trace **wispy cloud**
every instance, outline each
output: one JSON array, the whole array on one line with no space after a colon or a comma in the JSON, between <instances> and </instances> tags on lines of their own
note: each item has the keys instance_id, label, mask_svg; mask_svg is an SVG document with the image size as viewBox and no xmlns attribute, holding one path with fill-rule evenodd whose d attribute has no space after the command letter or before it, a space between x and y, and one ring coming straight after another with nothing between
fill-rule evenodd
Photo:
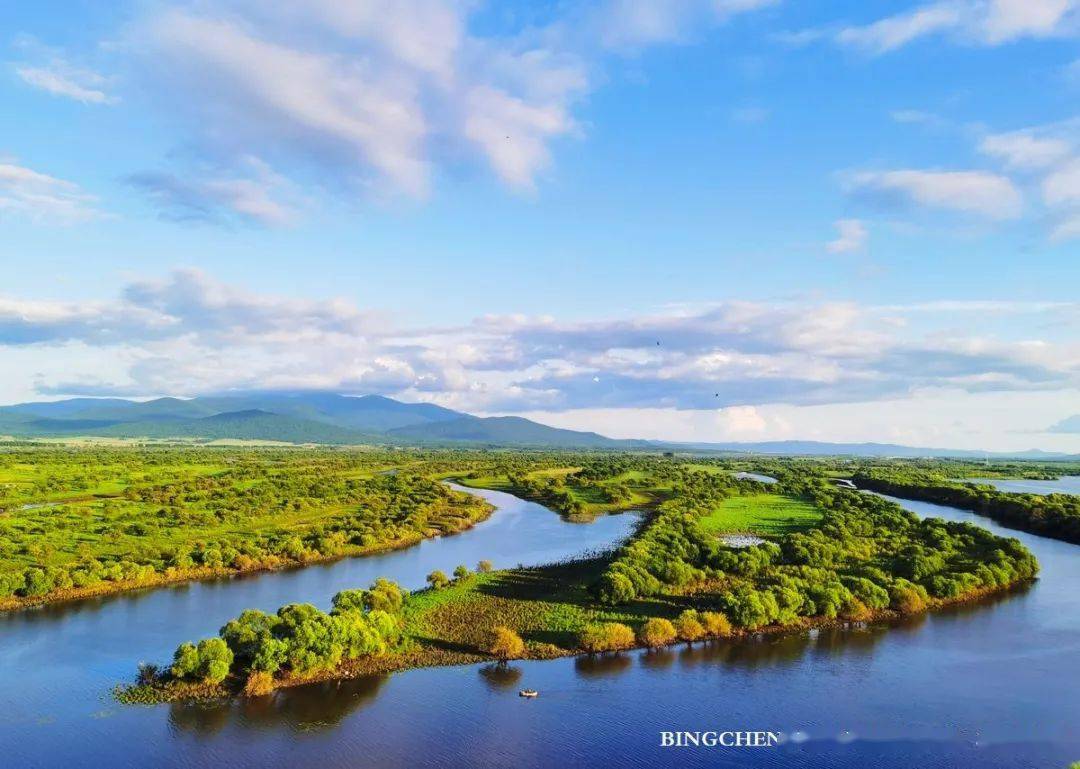
<instances>
[{"instance_id":1,"label":"wispy cloud","mask_svg":"<svg viewBox=\"0 0 1080 769\"><path fill-rule=\"evenodd\" d=\"M828 252L834 254L842 254L859 253L865 250L869 237L869 233L864 223L857 219L841 219L836 222L837 237L828 243L826 247Z\"/></svg>"},{"instance_id":2,"label":"wispy cloud","mask_svg":"<svg viewBox=\"0 0 1080 769\"><path fill-rule=\"evenodd\" d=\"M971 214L992 219L1005 220L1018 218L1023 210L1023 196L1008 177L984 171L969 171L903 169L899 170L854 172L844 176L845 184L850 193L890 204L908 204Z\"/></svg>"},{"instance_id":3,"label":"wispy cloud","mask_svg":"<svg viewBox=\"0 0 1080 769\"><path fill-rule=\"evenodd\" d=\"M46 64L38 66L26 64L16 66L15 73L27 84L53 95L72 99L87 104L116 104L120 99L110 95L104 90L108 80L103 76L90 70L74 67L62 59L55 58Z\"/></svg>"},{"instance_id":4,"label":"wispy cloud","mask_svg":"<svg viewBox=\"0 0 1080 769\"><path fill-rule=\"evenodd\" d=\"M208 172L196 170L183 177L168 172L148 171L129 175L126 180L129 185L142 191L165 219L223 224L240 221L267 226L282 226L294 223L299 215L298 203L293 202L297 196L288 182L257 158L245 158L242 164L243 174L213 170Z\"/></svg>"},{"instance_id":5,"label":"wispy cloud","mask_svg":"<svg viewBox=\"0 0 1080 769\"><path fill-rule=\"evenodd\" d=\"M965 43L990 46L1003 44L1024 38L1040 38L1076 33L1078 0L944 0L927 4L863 25L853 25L840 28L835 35L837 42L876 54L887 53L929 36L947 34Z\"/></svg>"},{"instance_id":6,"label":"wispy cloud","mask_svg":"<svg viewBox=\"0 0 1080 769\"><path fill-rule=\"evenodd\" d=\"M0 216L20 216L36 223L65 225L83 222L101 217L102 213L97 206L97 199L81 190L78 185L34 170L11 161L0 160Z\"/></svg>"}]
</instances>

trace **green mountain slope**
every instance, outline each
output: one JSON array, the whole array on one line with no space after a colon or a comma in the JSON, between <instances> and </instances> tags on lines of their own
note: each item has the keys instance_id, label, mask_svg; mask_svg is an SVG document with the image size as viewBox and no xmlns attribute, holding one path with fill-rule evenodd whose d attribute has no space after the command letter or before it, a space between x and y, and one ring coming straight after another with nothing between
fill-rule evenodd
<instances>
[{"instance_id":1,"label":"green mountain slope","mask_svg":"<svg viewBox=\"0 0 1080 769\"><path fill-rule=\"evenodd\" d=\"M228 412L198 419L184 420L177 419L121 423L89 430L87 434L102 436L158 439L181 438L205 440L232 439L281 441L297 443L350 444L372 442L377 436L312 420L308 420L257 410L246 410L237 412Z\"/></svg>"},{"instance_id":2,"label":"green mountain slope","mask_svg":"<svg viewBox=\"0 0 1080 769\"><path fill-rule=\"evenodd\" d=\"M633 442L614 440L595 433L575 431L550 427L519 417L464 417L459 419L396 429L389 431L390 436L401 439L434 443L464 443L511 446L597 448L612 448L629 447Z\"/></svg>"}]
</instances>

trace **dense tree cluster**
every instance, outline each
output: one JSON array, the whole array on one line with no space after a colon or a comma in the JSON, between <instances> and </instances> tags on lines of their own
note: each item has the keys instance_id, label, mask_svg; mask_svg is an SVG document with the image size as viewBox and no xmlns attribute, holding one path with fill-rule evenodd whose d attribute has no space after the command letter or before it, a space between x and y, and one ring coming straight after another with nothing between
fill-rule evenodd
<instances>
[{"instance_id":1,"label":"dense tree cluster","mask_svg":"<svg viewBox=\"0 0 1080 769\"><path fill-rule=\"evenodd\" d=\"M706 579L706 569L715 555L717 544L716 539L701 529L697 522L698 518L705 515L724 499L740 492L740 484L730 477L703 473L689 473L673 485L672 498L660 505L657 513L642 531L622 548L595 588L596 595L605 602L615 604L655 595L665 589L682 587Z\"/></svg>"},{"instance_id":2,"label":"dense tree cluster","mask_svg":"<svg viewBox=\"0 0 1080 769\"><path fill-rule=\"evenodd\" d=\"M811 499L826 513L820 525L810 531L787 534L776 541L739 549L728 547L703 532L697 522L699 506L685 500L683 504L666 504L648 527L622 549L593 590L607 603L622 603L664 592L694 591L698 600L715 603L737 627L755 629L770 625L787 625L809 617L864 619L877 610L918 611L930 603L956 599L1030 579L1038 572L1035 559L1017 540L1000 538L974 525L919 518L895 504L875 496L833 488L821 480L810 476L800 482L789 479L782 490Z\"/></svg>"},{"instance_id":3,"label":"dense tree cluster","mask_svg":"<svg viewBox=\"0 0 1080 769\"><path fill-rule=\"evenodd\" d=\"M1002 492L990 485L950 480L937 473L904 468L875 468L857 472L852 479L860 487L892 495L962 508L984 515L1011 527L1075 543L1080 543L1080 496L1065 494L1042 495Z\"/></svg>"},{"instance_id":4,"label":"dense tree cluster","mask_svg":"<svg viewBox=\"0 0 1080 769\"><path fill-rule=\"evenodd\" d=\"M331 612L324 612L309 604L289 604L270 614L257 610L247 610L221 628L218 638L205 639L197 644L185 643L176 650L170 671L174 679L219 683L231 673L242 678L257 676L256 681L272 680L275 675L304 676L338 667L343 661L385 654L397 648L401 641L401 612L404 595L396 583L379 579L367 590L347 590L334 595Z\"/></svg>"}]
</instances>

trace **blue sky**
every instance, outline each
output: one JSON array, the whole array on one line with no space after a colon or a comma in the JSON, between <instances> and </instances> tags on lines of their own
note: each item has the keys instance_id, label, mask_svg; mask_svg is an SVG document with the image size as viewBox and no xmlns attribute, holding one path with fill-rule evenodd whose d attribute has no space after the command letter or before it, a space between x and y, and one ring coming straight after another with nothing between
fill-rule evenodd
<instances>
[{"instance_id":1,"label":"blue sky","mask_svg":"<svg viewBox=\"0 0 1080 769\"><path fill-rule=\"evenodd\" d=\"M374 391L486 413L524 413L551 423L623 435L724 440L801 437L893 440L951 446L1080 449L1080 435L1048 429L1079 411L1080 221L1080 10L1075 0L953 0L873 3L746 0L566 3L204 0L105 4L69 2L10 2L0 9L0 100L0 352L9 362L0 381L3 402L77 394L186 395L259 385Z\"/></svg>"}]
</instances>

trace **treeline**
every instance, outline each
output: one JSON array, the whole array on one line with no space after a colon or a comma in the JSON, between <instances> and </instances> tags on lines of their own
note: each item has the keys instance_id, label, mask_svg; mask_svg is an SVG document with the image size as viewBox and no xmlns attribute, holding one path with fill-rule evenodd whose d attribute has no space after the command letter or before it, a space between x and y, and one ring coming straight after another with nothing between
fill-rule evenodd
<instances>
[{"instance_id":1,"label":"treeline","mask_svg":"<svg viewBox=\"0 0 1080 769\"><path fill-rule=\"evenodd\" d=\"M655 516L640 532L618 551L613 561L592 591L604 603L616 604L655 595L666 589L679 588L707 579L709 566L717 551L718 539L698 526L698 519L707 515L725 499L743 492L761 492L766 487L754 481L739 481L730 476L690 471L680 468L672 487L671 498L660 505Z\"/></svg>"},{"instance_id":2,"label":"treeline","mask_svg":"<svg viewBox=\"0 0 1080 769\"><path fill-rule=\"evenodd\" d=\"M617 455L580 457L575 458L582 464L578 470L560 475L529 475L539 468L526 462L519 462L505 473L510 489L514 494L541 503L567 516L580 516L588 512L590 503L623 509L633 503L635 490L642 491L653 497L660 494L681 499L678 504L689 504L701 494L716 493L723 495L742 491L751 492L765 490L763 485L751 480L739 480L728 474L709 473L682 460L651 456Z\"/></svg>"},{"instance_id":3,"label":"treeline","mask_svg":"<svg viewBox=\"0 0 1080 769\"><path fill-rule=\"evenodd\" d=\"M738 628L756 629L769 625L791 625L806 617L865 619L884 609L911 614L934 604L966 598L1033 578L1039 569L1033 556L1016 540L997 537L976 526L933 519L922 520L893 503L873 496L834 488L812 476L801 481L789 480L780 490L808 498L824 511L822 523L811 531L788 534L775 541L741 549L729 548L705 534L697 523L701 504L665 505L651 525L622 549L593 590L606 603L624 603L662 593L693 592L696 601L715 604Z\"/></svg>"},{"instance_id":4,"label":"treeline","mask_svg":"<svg viewBox=\"0 0 1080 769\"><path fill-rule=\"evenodd\" d=\"M853 481L860 487L896 496L967 509L990 518L1010 527L1074 543L1080 543L1080 497L1067 494L1040 495L1004 492L987 485L949 480L933 473L903 468L893 469L882 468L860 471L853 476Z\"/></svg>"}]
</instances>

